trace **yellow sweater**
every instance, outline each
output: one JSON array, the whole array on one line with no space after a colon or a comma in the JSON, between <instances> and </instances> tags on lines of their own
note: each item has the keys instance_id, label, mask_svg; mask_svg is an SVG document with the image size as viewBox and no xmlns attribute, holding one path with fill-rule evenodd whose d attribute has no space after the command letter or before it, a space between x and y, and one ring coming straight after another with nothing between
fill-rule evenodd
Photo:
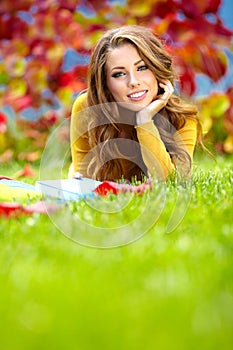
<instances>
[{"instance_id":1,"label":"yellow sweater","mask_svg":"<svg viewBox=\"0 0 233 350\"><path fill-rule=\"evenodd\" d=\"M127 157L120 159L122 169L122 176L126 179L131 180L132 176L136 176L136 167L143 169L143 165L149 174L157 173L158 176L165 179L172 173L175 168L175 166L163 142L160 137L159 132L153 121L139 126L135 126L137 136L140 147L138 149L140 154L135 161L134 158L131 162ZM74 172L79 172L86 177L88 176L86 172L89 163L91 159L91 151L88 138L87 125L82 113L79 113L86 108L86 93L77 97L74 103L72 110L70 133L71 141L72 164L70 168L69 177L73 176ZM191 119L187 119L185 125L174 134L174 138L177 144L185 148L192 160L197 136L197 128L196 121ZM119 179L119 175L112 173L112 180ZM135 142L128 140L135 147ZM127 143L125 143L126 147L127 149ZM103 181L104 179L98 179Z\"/></svg>"}]
</instances>

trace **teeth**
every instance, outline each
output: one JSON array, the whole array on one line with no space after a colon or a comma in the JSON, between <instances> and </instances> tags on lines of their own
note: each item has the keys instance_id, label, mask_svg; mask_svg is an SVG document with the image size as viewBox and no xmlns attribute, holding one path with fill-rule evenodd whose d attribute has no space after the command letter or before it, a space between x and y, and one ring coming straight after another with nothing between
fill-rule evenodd
<instances>
[{"instance_id":1,"label":"teeth","mask_svg":"<svg viewBox=\"0 0 233 350\"><path fill-rule=\"evenodd\" d=\"M129 96L133 98L141 97L145 92L146 91L141 91L141 92L130 94Z\"/></svg>"}]
</instances>

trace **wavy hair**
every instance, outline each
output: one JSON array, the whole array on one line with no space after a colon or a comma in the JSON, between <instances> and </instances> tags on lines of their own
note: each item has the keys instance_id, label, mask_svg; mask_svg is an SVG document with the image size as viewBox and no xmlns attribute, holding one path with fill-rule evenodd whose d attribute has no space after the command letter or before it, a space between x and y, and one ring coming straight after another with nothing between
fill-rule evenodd
<instances>
[{"instance_id":1,"label":"wavy hair","mask_svg":"<svg viewBox=\"0 0 233 350\"><path fill-rule=\"evenodd\" d=\"M88 175L97 179L101 180L105 179L112 180L112 172L116 173L116 168L120 179L122 174L121 163L118 159L123 156L117 147L113 147L113 143L109 140L117 139L120 132L116 121L120 119L120 110L114 103L113 97L107 86L106 63L109 52L125 44L132 44L137 50L140 56L159 82L165 79L170 80L173 85L177 78L173 69L172 63L172 59L165 49L163 41L153 33L150 29L140 26L132 25L109 30L103 35L98 42L91 56L88 74L87 97L87 101L88 107L99 106L92 111L89 120L88 130L90 147L94 150L93 155L87 170ZM177 145L173 137L174 133L184 126L186 118L197 119L198 129L200 129L200 124L197 117L197 110L196 106L186 102L176 95L172 95L167 104L153 119L162 140L173 161L176 165L181 164L187 168L188 173L191 169L191 160L189 155L183 147ZM138 141L134 125L128 130L130 139ZM161 92L159 87L158 95ZM101 144L100 148L96 147Z\"/></svg>"}]
</instances>

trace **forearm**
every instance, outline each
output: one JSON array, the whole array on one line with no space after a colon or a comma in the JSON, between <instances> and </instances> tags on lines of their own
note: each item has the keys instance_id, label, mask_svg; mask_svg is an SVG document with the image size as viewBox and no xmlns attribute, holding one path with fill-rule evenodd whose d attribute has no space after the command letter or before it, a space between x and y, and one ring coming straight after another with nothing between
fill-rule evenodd
<instances>
[{"instance_id":1,"label":"forearm","mask_svg":"<svg viewBox=\"0 0 233 350\"><path fill-rule=\"evenodd\" d=\"M86 177L87 175L87 170L89 163L88 157L89 147L88 141L85 137L81 137L83 138L79 139L71 145L72 165L73 173L78 172L82 174L82 175Z\"/></svg>"},{"instance_id":2,"label":"forearm","mask_svg":"<svg viewBox=\"0 0 233 350\"><path fill-rule=\"evenodd\" d=\"M144 124L134 127L136 128L138 140L140 144L143 160L148 170L151 175L155 174L161 179L166 179L174 171L175 167L168 152L167 151L165 146L162 140L161 140L159 132L155 125L153 121L151 121Z\"/></svg>"},{"instance_id":3,"label":"forearm","mask_svg":"<svg viewBox=\"0 0 233 350\"><path fill-rule=\"evenodd\" d=\"M75 172L79 172L86 176L88 163L85 160L88 153L90 149L89 144L87 132L87 127L85 110L86 104L86 94L81 94L76 100L73 106L72 111L70 129L70 143L72 159L72 164L70 168L69 176L72 176Z\"/></svg>"}]
</instances>

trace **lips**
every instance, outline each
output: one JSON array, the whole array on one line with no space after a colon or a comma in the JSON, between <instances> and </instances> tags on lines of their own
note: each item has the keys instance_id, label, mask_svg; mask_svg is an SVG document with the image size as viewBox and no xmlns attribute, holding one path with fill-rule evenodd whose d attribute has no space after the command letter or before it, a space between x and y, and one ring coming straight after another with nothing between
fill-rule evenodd
<instances>
[{"instance_id":1,"label":"lips","mask_svg":"<svg viewBox=\"0 0 233 350\"><path fill-rule=\"evenodd\" d=\"M148 90L142 90L140 91L134 92L130 94L127 95L128 98L133 101L139 101L145 98L146 94L147 94Z\"/></svg>"}]
</instances>

